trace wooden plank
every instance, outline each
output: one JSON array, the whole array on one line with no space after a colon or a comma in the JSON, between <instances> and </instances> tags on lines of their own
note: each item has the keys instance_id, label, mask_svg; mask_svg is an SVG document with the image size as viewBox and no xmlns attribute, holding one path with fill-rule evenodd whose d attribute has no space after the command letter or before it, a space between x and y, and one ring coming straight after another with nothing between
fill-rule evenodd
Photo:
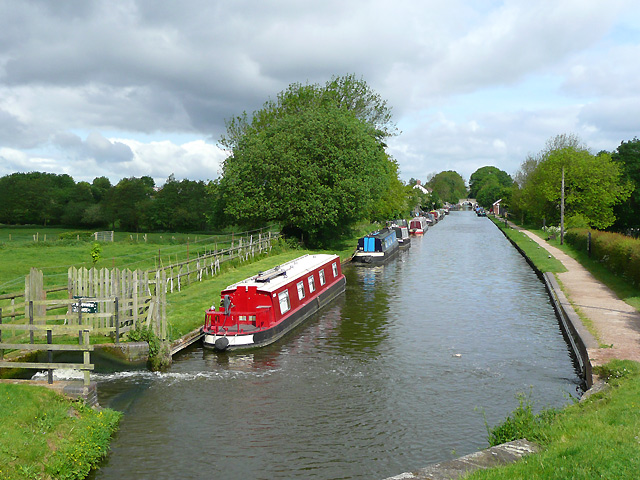
<instances>
[{"instance_id":1,"label":"wooden plank","mask_svg":"<svg viewBox=\"0 0 640 480\"><path fill-rule=\"evenodd\" d=\"M24 297L24 293L15 293L13 294L4 294L0 295L0 300L4 300L13 299L21 297Z\"/></svg>"},{"instance_id":2,"label":"wooden plank","mask_svg":"<svg viewBox=\"0 0 640 480\"><path fill-rule=\"evenodd\" d=\"M0 349L29 350L39 350L66 351L87 351L85 350L93 351L95 346L91 345L87 346L81 345L59 344L18 344L0 343Z\"/></svg>"},{"instance_id":3,"label":"wooden plank","mask_svg":"<svg viewBox=\"0 0 640 480\"><path fill-rule=\"evenodd\" d=\"M55 333L64 331L65 332L77 332L81 330L92 331L93 327L90 325L84 325L80 326L76 325L44 325L14 324L9 324L3 323L0 329L3 330L13 330L36 331L44 331L51 330Z\"/></svg>"},{"instance_id":4,"label":"wooden plank","mask_svg":"<svg viewBox=\"0 0 640 480\"><path fill-rule=\"evenodd\" d=\"M46 369L65 369L88 370L94 370L94 365L90 364L86 365L81 363L78 364L74 363L44 363L26 362L22 362L0 361L0 368L21 368L45 370Z\"/></svg>"},{"instance_id":5,"label":"wooden plank","mask_svg":"<svg viewBox=\"0 0 640 480\"><path fill-rule=\"evenodd\" d=\"M77 320L78 316L75 312L71 314L52 315L42 316L34 316L34 321L48 321L71 320ZM112 315L108 313L95 313L91 314L83 312L82 316L83 320L97 320L110 317Z\"/></svg>"}]
</instances>

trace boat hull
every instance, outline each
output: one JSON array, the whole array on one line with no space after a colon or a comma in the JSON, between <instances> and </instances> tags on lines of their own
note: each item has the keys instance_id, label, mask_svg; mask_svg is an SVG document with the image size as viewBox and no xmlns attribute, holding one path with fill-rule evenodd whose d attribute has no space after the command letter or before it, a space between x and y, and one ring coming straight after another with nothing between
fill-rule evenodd
<instances>
[{"instance_id":1,"label":"boat hull","mask_svg":"<svg viewBox=\"0 0 640 480\"><path fill-rule=\"evenodd\" d=\"M366 265L374 266L384 264L397 255L400 249L397 243L394 248L383 252L363 252L359 251L354 254L351 261L360 265Z\"/></svg>"},{"instance_id":2,"label":"boat hull","mask_svg":"<svg viewBox=\"0 0 640 480\"><path fill-rule=\"evenodd\" d=\"M298 326L315 313L328 304L334 299L345 291L346 279L343 277L314 298L309 302L301 306L271 328L252 332L230 335L219 335L204 333L203 342L204 347L219 350L216 346L216 341L223 338L227 338L228 344L222 350L236 350L262 347L273 343Z\"/></svg>"}]
</instances>

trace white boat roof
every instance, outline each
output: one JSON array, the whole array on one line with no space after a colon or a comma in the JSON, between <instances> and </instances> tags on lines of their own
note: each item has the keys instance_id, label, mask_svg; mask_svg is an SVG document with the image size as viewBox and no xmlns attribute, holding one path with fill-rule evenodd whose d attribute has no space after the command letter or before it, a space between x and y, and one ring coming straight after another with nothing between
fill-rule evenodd
<instances>
[{"instance_id":1,"label":"white boat roof","mask_svg":"<svg viewBox=\"0 0 640 480\"><path fill-rule=\"evenodd\" d=\"M272 292L289 283L296 278L301 277L306 278L305 274L309 273L317 268L334 260L339 262L339 256L330 254L315 254L311 255L307 254L263 272L229 286L224 290L231 290L243 286L257 286L259 290L263 291Z\"/></svg>"}]
</instances>

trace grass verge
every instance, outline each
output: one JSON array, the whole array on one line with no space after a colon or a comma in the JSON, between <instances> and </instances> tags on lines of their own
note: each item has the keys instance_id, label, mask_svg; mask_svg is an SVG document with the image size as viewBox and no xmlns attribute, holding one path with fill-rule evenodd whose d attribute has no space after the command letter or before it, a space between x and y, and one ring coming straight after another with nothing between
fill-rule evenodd
<instances>
[{"instance_id":1,"label":"grass verge","mask_svg":"<svg viewBox=\"0 0 640 480\"><path fill-rule=\"evenodd\" d=\"M591 479L595 478L636 479L640 470L640 364L636 362L615 360L599 368L598 374L607 379L611 387L580 402L558 411L548 411L536 416L522 404L512 416L494 430L508 430L514 427L511 436L501 436L500 439L526 438L539 443L544 448L541 453L528 456L513 465L476 472L464 478L471 480L526 479L533 478L556 479Z\"/></svg>"},{"instance_id":2,"label":"grass verge","mask_svg":"<svg viewBox=\"0 0 640 480\"><path fill-rule=\"evenodd\" d=\"M1 383L0 388L0 480L25 479L81 479L86 477L89 472L107 453L110 439L117 427L121 414L110 409L94 410L77 401L70 400L46 388L29 385Z\"/></svg>"},{"instance_id":3,"label":"grass verge","mask_svg":"<svg viewBox=\"0 0 640 480\"><path fill-rule=\"evenodd\" d=\"M559 239L549 240L549 243L558 248L581 264L585 268L599 281L608 287L621 299L640 312L640 288L631 284L624 278L613 273L602 263L588 256L585 252L579 251L567 243L560 245Z\"/></svg>"},{"instance_id":4,"label":"grass verge","mask_svg":"<svg viewBox=\"0 0 640 480\"><path fill-rule=\"evenodd\" d=\"M502 231L505 235L520 247L528 257L541 272L559 273L567 271L563 264L543 248L542 248L526 235L522 232L509 227L505 227L504 223L491 216L490 218Z\"/></svg>"}]
</instances>

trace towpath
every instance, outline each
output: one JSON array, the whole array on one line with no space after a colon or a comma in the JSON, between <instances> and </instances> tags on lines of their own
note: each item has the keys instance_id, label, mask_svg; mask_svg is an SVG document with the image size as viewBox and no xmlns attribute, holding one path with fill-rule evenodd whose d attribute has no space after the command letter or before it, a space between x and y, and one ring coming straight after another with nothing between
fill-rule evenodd
<instances>
[{"instance_id":1,"label":"towpath","mask_svg":"<svg viewBox=\"0 0 640 480\"><path fill-rule=\"evenodd\" d=\"M522 229L514 224L510 223L513 228L520 230L545 249L565 266L567 271L556 275L563 286L565 293L577 311L591 321L600 347L589 349L588 352L593 366L601 365L612 359L626 359L640 362L640 312L617 297L615 293L596 279L577 261L533 233Z\"/></svg>"}]
</instances>

